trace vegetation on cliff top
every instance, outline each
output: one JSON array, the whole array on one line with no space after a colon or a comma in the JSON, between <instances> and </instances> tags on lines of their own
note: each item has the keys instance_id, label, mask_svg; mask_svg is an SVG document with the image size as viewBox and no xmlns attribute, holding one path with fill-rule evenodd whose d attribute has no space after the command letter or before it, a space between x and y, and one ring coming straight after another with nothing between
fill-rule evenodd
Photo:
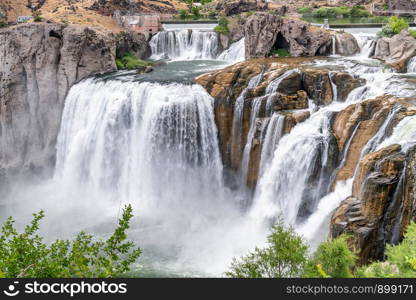
<instances>
[{"instance_id":1,"label":"vegetation on cliff top","mask_svg":"<svg viewBox=\"0 0 416 300\"><path fill-rule=\"evenodd\" d=\"M345 6L341 6L339 7L323 7L315 9L308 7L302 7L298 9L298 13L302 14L305 16L310 16L320 18L336 18L343 17L341 18L360 17L369 17L371 14L367 10L360 6L347 7Z\"/></svg>"},{"instance_id":2,"label":"vegetation on cliff top","mask_svg":"<svg viewBox=\"0 0 416 300\"><path fill-rule=\"evenodd\" d=\"M130 270L130 266L137 260L141 253L140 248L136 247L133 242L127 241L126 231L129 227L130 221L133 216L131 206L127 205L123 210L122 216L119 220L118 225L111 236L105 240L101 240L84 232L80 232L73 241L65 240L57 240L48 245L43 242L43 237L37 234L40 222L44 217L44 211L33 214L33 219L30 224L25 227L23 232L19 234L14 225L14 219L10 217L2 224L0 240L0 277L14 278L21 277L34 277L41 278L50 277L55 278L86 277L115 277L124 274Z\"/></svg>"},{"instance_id":3,"label":"vegetation on cliff top","mask_svg":"<svg viewBox=\"0 0 416 300\"><path fill-rule=\"evenodd\" d=\"M412 222L408 226L402 242L397 245L387 245L385 262L378 261L364 266L358 266L356 251L350 249L348 241L350 236L342 235L337 238L323 242L311 256L308 255L307 246L303 239L290 227L286 228L280 220L273 228L266 247L258 248L239 259L234 259L230 267L230 271L226 272L227 277L246 278L270 278L293 277L322 278L344 278L353 277L362 278L381 277L385 278L416 277L416 223Z\"/></svg>"},{"instance_id":4,"label":"vegetation on cliff top","mask_svg":"<svg viewBox=\"0 0 416 300\"><path fill-rule=\"evenodd\" d=\"M129 52L122 56L117 55L116 64L118 69L128 69L126 70L138 69L153 65L153 63L151 62L145 61L138 58L131 52Z\"/></svg>"},{"instance_id":5,"label":"vegetation on cliff top","mask_svg":"<svg viewBox=\"0 0 416 300\"><path fill-rule=\"evenodd\" d=\"M225 17L221 17L218 22L218 24L214 29L215 32L222 34L228 34L230 31L228 27L229 22L227 18Z\"/></svg>"},{"instance_id":6,"label":"vegetation on cliff top","mask_svg":"<svg viewBox=\"0 0 416 300\"><path fill-rule=\"evenodd\" d=\"M380 37L391 37L395 35L400 33L403 30L408 30L411 35L415 38L416 38L416 30L409 29L409 25L408 21L404 18L402 18L395 16L393 16L388 19L388 23L383 27L381 31L379 31L377 35Z\"/></svg>"}]
</instances>

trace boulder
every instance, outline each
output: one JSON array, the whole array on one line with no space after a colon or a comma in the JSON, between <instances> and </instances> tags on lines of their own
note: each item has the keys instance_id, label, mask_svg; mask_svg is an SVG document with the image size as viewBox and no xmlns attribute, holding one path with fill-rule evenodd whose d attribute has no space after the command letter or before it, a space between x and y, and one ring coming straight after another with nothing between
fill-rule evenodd
<instances>
[{"instance_id":1,"label":"boulder","mask_svg":"<svg viewBox=\"0 0 416 300\"><path fill-rule=\"evenodd\" d=\"M269 13L258 12L250 16L247 21L245 25L244 31L245 35L245 51L246 59L264 57L268 56L273 47L276 40L277 36L281 29L283 23L282 18L278 15L269 14Z\"/></svg>"},{"instance_id":2,"label":"boulder","mask_svg":"<svg viewBox=\"0 0 416 300\"><path fill-rule=\"evenodd\" d=\"M349 33L345 32L336 32L335 31L334 36L336 40L335 47L335 53L343 56L347 56L356 54L360 52L360 48L357 41L353 35Z\"/></svg>"},{"instance_id":3,"label":"boulder","mask_svg":"<svg viewBox=\"0 0 416 300\"><path fill-rule=\"evenodd\" d=\"M415 56L416 56L416 39L411 36L407 30L403 30L403 31L396 35L390 38L387 37L378 39L376 43L374 58L384 61L387 64L395 69L400 72L406 72L408 60Z\"/></svg>"},{"instance_id":4,"label":"boulder","mask_svg":"<svg viewBox=\"0 0 416 300\"><path fill-rule=\"evenodd\" d=\"M214 6L216 11L225 16L237 15L244 12L259 11L267 10L267 2L263 0L235 0L227 1L221 0L213 3L212 6Z\"/></svg>"}]
</instances>

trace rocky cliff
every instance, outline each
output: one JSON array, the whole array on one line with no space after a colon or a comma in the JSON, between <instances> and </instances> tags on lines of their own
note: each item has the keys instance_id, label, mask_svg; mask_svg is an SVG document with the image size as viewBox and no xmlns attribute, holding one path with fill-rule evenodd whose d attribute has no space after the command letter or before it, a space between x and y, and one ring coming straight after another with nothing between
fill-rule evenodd
<instances>
[{"instance_id":1,"label":"rocky cliff","mask_svg":"<svg viewBox=\"0 0 416 300\"><path fill-rule=\"evenodd\" d=\"M199 76L194 81L203 86L215 98L215 117L219 134L219 140L223 161L226 167L235 170L241 169L245 148L248 140L254 138L251 143L250 154L248 159L247 182L248 186L254 187L258 178L260 159L262 148L261 130L265 131L273 111L285 116L283 132L287 133L298 123L306 119L309 115L309 104L308 99L312 99L312 103L318 106L328 105L334 101L335 96L333 85L337 88L337 101L344 101L351 90L365 83L344 72L333 72L323 68L312 67L305 64L312 59L306 58L277 58L273 59L256 59L237 64L224 69ZM243 96L243 103L240 128L238 129L235 123L236 118L235 111ZM255 85L251 82L255 76L260 76L259 82Z\"/></svg>"},{"instance_id":2,"label":"rocky cliff","mask_svg":"<svg viewBox=\"0 0 416 300\"><path fill-rule=\"evenodd\" d=\"M92 28L72 25L68 26L57 24L36 23L22 25L0 30L0 63L2 67L0 73L0 168L3 174L10 176L18 172L44 175L48 173L48 168L54 164L56 140L60 125L61 114L65 97L70 87L76 82L92 74L115 70L115 63L116 41L113 35L105 31Z\"/></svg>"},{"instance_id":3,"label":"rocky cliff","mask_svg":"<svg viewBox=\"0 0 416 300\"><path fill-rule=\"evenodd\" d=\"M230 32L228 40L233 41L245 37L245 43L246 59L257 58L263 58L272 54L274 50L286 50L292 57L328 55L334 53L342 55L352 55L359 52L359 47L355 38L349 33L326 30L312 25L310 23L296 19L288 18L282 18L283 11L276 11L272 13L266 12L257 12L247 17L241 17L236 20L232 20L230 27Z\"/></svg>"}]
</instances>

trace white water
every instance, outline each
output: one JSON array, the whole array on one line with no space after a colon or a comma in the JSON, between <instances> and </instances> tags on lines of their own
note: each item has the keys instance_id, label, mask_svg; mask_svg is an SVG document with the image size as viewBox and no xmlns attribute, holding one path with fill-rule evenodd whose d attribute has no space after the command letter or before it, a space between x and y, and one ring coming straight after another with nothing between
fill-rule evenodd
<instances>
[{"instance_id":1,"label":"white water","mask_svg":"<svg viewBox=\"0 0 416 300\"><path fill-rule=\"evenodd\" d=\"M416 56L412 58L411 58L408 63L407 69L407 73L416 73Z\"/></svg>"},{"instance_id":2,"label":"white water","mask_svg":"<svg viewBox=\"0 0 416 300\"><path fill-rule=\"evenodd\" d=\"M378 144L377 150L393 144L398 144L402 146L407 146L416 143L416 116L409 116L402 119L395 127L391 136L383 141L379 146Z\"/></svg>"},{"instance_id":3,"label":"white water","mask_svg":"<svg viewBox=\"0 0 416 300\"><path fill-rule=\"evenodd\" d=\"M235 63L237 62L244 61L245 59L245 38L243 38L238 41L231 44L229 48L225 50L218 56L217 60L231 61Z\"/></svg>"},{"instance_id":4,"label":"white water","mask_svg":"<svg viewBox=\"0 0 416 300\"><path fill-rule=\"evenodd\" d=\"M217 35L214 31L209 31L186 29L181 30L163 31L154 35L149 43L152 54L151 59L160 60L160 59L181 60L212 59L216 59L218 48L218 42Z\"/></svg>"},{"instance_id":5,"label":"white water","mask_svg":"<svg viewBox=\"0 0 416 300\"><path fill-rule=\"evenodd\" d=\"M222 183L222 165L219 154L216 129L213 117L213 100L202 87L195 85L121 82L117 81L100 81L89 79L74 86L68 95L63 115L61 131L59 135L55 181L60 182L64 192L74 187L88 191L89 197L86 202L105 197L106 201L96 203L97 208L111 202L113 207L129 203L134 207L139 219L131 235L144 250L144 255L153 263L165 260L159 267L165 271L170 269L181 274L220 275L233 257L244 253L247 249L263 242L264 236L263 228L253 227L244 218L231 192Z\"/></svg>"}]
</instances>

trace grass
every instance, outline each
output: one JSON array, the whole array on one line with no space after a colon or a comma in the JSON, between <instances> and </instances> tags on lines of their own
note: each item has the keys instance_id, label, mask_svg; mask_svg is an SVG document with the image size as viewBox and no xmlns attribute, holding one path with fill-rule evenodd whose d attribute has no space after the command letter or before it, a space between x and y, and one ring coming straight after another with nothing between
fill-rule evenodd
<instances>
[{"instance_id":1,"label":"grass","mask_svg":"<svg viewBox=\"0 0 416 300\"><path fill-rule=\"evenodd\" d=\"M342 7L322 7L317 9L313 9L310 7L300 7L297 11L307 17L324 18L336 18L343 17L341 18L362 17L369 17L371 14L367 10L360 6L356 6L352 7L340 6Z\"/></svg>"},{"instance_id":2,"label":"grass","mask_svg":"<svg viewBox=\"0 0 416 300\"><path fill-rule=\"evenodd\" d=\"M288 50L286 49L275 49L270 52L271 56L286 57L290 56L290 54Z\"/></svg>"},{"instance_id":3,"label":"grass","mask_svg":"<svg viewBox=\"0 0 416 300\"><path fill-rule=\"evenodd\" d=\"M116 59L116 64L118 69L125 69L129 70L142 68L144 67L153 65L153 63L146 61L140 59L135 56L132 52L128 52L123 56Z\"/></svg>"}]
</instances>

